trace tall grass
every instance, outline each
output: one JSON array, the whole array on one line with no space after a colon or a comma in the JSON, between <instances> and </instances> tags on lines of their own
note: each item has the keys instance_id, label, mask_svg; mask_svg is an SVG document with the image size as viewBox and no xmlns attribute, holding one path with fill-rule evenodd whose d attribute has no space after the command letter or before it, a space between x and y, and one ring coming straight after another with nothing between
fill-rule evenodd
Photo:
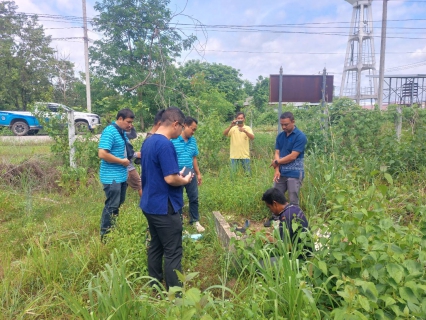
<instances>
[{"instance_id":1,"label":"tall grass","mask_svg":"<svg viewBox=\"0 0 426 320\"><path fill-rule=\"evenodd\" d=\"M303 262L288 254L285 246L279 242L272 246L263 232L246 231L244 240L235 244L235 255L221 248L215 233L211 211L220 211L228 221L261 220L270 215L261 200L262 193L272 186L273 170L268 167L273 157L275 134L254 130L257 139L251 144L252 174L247 176L243 171L230 174L227 139L220 140L213 155L199 159L204 178L199 190L201 220L207 229L200 241L184 239L183 272L180 276L185 286L177 291L168 292L160 285L152 289L146 268L146 222L138 206L138 195L130 189L117 224L106 245L99 242L99 221L104 199L102 188L91 170L72 172L65 170L59 172L61 184L52 186L51 179L40 179L36 170L19 171L0 186L0 240L2 244L0 255L0 312L5 319L30 318L46 318L122 319L129 318L175 319L243 319L396 318L426 318L425 274L426 256L424 252L425 214L425 170L421 157L417 155L405 170L401 169L406 158L394 155L397 167L387 160L392 154L390 147L380 149L386 157L365 153L357 154L352 151L378 145L377 141L358 141L350 136L338 136L343 132L356 132L362 128L362 121L353 125L347 118L345 129L333 127L333 148L329 148L331 141L318 141L323 138L300 113L300 125L313 139L305 160L306 175L301 192L301 206L309 218L312 232L309 237L321 242L310 261ZM268 264L269 256L278 252L281 258L274 264ZM204 145L204 152L217 139L213 136ZM90 164L93 159L88 152L86 161ZM400 145L398 150L409 150L406 146ZM221 134L216 127L211 134ZM210 136L208 130L199 138ZM184 225L185 230L193 231L190 226ZM48 162L56 173L53 162ZM388 130L379 131L383 136ZM46 176L51 173L43 169Z\"/></svg>"}]
</instances>

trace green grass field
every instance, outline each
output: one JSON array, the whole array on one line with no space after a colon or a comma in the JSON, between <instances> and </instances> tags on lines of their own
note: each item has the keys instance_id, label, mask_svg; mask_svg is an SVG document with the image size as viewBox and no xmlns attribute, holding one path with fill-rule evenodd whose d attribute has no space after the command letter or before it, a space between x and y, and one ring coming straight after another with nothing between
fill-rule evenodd
<instances>
[{"instance_id":1,"label":"green grass field","mask_svg":"<svg viewBox=\"0 0 426 320\"><path fill-rule=\"evenodd\" d=\"M233 242L233 253L222 248L215 233L212 211L219 211L230 221L242 222L246 219L259 222L269 215L260 198L263 192L272 185L273 170L268 167L272 158L275 135L255 129L256 138L252 146L252 175L248 177L242 173L229 174L227 140L218 140L218 145L206 144L207 148L217 150L215 157L199 154L204 184L199 188L201 222L207 229L200 242L184 238L183 281L182 297L177 299L174 292L148 286L146 258L146 221L138 206L138 195L130 189L116 227L106 245L101 244L99 237L99 222L104 200L104 195L94 167L71 170L53 155L49 144L1 144L0 191L0 275L1 319L226 319L404 319L426 318L426 239L425 166L419 165L417 169L391 174L376 157L345 153L309 152L305 160L306 174L301 193L301 205L309 218L312 234L305 238L318 242L319 248L307 263L288 255L287 246L268 242L265 231L249 230L245 240ZM277 265L261 267L260 262L273 254L282 256ZM95 162L93 144L86 152L91 163ZM184 229L190 233L196 232L186 223ZM200 131L200 141L205 137Z\"/></svg>"},{"instance_id":2,"label":"green grass field","mask_svg":"<svg viewBox=\"0 0 426 320\"><path fill-rule=\"evenodd\" d=\"M50 152L51 143L44 141L39 142L37 141L30 141L26 140L19 141L16 136L9 139L5 137L0 137L2 140L0 143L0 148L1 162L5 164L18 164L30 159L36 159L48 155Z\"/></svg>"}]
</instances>

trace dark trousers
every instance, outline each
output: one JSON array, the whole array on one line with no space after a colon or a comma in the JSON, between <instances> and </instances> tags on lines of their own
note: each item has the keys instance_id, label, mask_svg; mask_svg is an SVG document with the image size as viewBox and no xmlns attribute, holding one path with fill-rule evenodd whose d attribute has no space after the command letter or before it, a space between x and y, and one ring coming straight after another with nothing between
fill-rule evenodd
<instances>
[{"instance_id":1,"label":"dark trousers","mask_svg":"<svg viewBox=\"0 0 426 320\"><path fill-rule=\"evenodd\" d=\"M189 208L190 222L191 224L195 222L199 221L199 211L198 190L198 181L196 177L194 176L190 183L184 186L188 197L189 204ZM178 213L182 214L182 208Z\"/></svg>"},{"instance_id":2,"label":"dark trousers","mask_svg":"<svg viewBox=\"0 0 426 320\"><path fill-rule=\"evenodd\" d=\"M168 215L162 215L150 214L143 212L148 222L149 229L151 236L150 246L148 250L148 271L150 276L156 279L160 282L163 280L163 255L164 257L164 276L167 288L174 286L182 286L182 285L177 276L175 269L181 272L182 248L182 221L179 213L174 213L171 205L169 204Z\"/></svg>"},{"instance_id":3,"label":"dark trousers","mask_svg":"<svg viewBox=\"0 0 426 320\"><path fill-rule=\"evenodd\" d=\"M119 212L119 207L124 203L126 195L127 182L117 183L114 180L112 184L103 184L103 189L105 193L106 197L105 204L104 208L102 212L100 227L100 232L101 236L102 236L109 232L110 228L112 227L114 218L118 216Z\"/></svg>"}]
</instances>

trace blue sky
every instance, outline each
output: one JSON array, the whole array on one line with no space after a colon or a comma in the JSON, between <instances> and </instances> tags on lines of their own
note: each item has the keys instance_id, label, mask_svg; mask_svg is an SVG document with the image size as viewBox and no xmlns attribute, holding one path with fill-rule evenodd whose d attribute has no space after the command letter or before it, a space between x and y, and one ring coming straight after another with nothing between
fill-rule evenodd
<instances>
[{"instance_id":1,"label":"blue sky","mask_svg":"<svg viewBox=\"0 0 426 320\"><path fill-rule=\"evenodd\" d=\"M195 50L185 52L180 61L195 59L229 65L240 70L243 78L254 82L259 75L266 76L277 73L282 65L285 74L318 74L326 66L328 73L334 75L335 86L340 86L352 11L352 5L343 0L284 0L280 1L244 0L172 0L169 6L173 12L184 12L174 18L174 22L192 24L181 29L186 33L196 32L199 39ZM426 0L388 0L388 36L386 50L386 74L426 74ZM74 16L82 16L82 5L80 0L15 0L20 12ZM83 40L54 41L53 45L62 56L67 56L75 63L78 70L84 70ZM49 21L41 21L46 28L46 32L54 37L82 37L81 24ZM376 68L379 68L380 40L382 8L383 2L374 0L372 5L375 37ZM87 0L87 15L90 19L97 14L93 8L95 1ZM231 25L239 27L245 26L258 30L255 32L235 32ZM195 28L195 19L206 26L207 36L199 28ZM96 39L102 36L93 32L89 32L89 38ZM270 25L287 24L294 25L278 28ZM211 25L223 25L224 28L214 30ZM262 29L257 25L268 25ZM414 64L418 65L414 68L409 66ZM327 35L323 33L332 33L335 35ZM396 70L390 68L403 67Z\"/></svg>"}]
</instances>

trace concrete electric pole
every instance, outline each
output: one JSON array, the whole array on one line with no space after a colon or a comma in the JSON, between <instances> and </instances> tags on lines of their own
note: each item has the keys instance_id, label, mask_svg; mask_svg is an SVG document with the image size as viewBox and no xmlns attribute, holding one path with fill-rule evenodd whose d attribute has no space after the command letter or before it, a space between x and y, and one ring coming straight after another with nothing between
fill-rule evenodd
<instances>
[{"instance_id":1,"label":"concrete electric pole","mask_svg":"<svg viewBox=\"0 0 426 320\"><path fill-rule=\"evenodd\" d=\"M381 42L380 57L379 76L379 80L378 101L378 106L379 110L381 110L383 102L383 92L384 76L385 56L386 40L387 18L387 4L388 0L383 0L382 26L381 35Z\"/></svg>"},{"instance_id":2,"label":"concrete electric pole","mask_svg":"<svg viewBox=\"0 0 426 320\"><path fill-rule=\"evenodd\" d=\"M82 0L83 14L84 36L84 44L85 62L86 84L86 90L87 108L88 112L91 112L91 101L90 80L89 64L88 49L88 39L87 26L86 5L86 0Z\"/></svg>"}]
</instances>

